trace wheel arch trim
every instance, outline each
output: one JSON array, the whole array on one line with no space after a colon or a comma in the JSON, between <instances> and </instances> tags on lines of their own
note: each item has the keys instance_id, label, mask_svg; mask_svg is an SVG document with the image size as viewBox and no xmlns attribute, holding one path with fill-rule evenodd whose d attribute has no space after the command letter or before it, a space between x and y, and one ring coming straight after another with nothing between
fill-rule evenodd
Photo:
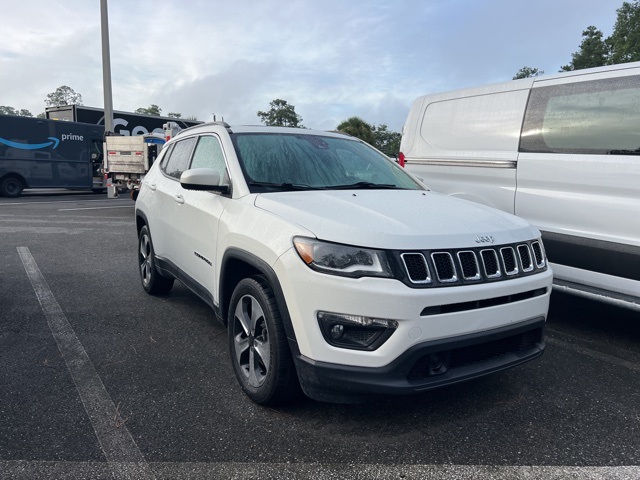
<instances>
[{"instance_id":1,"label":"wheel arch trim","mask_svg":"<svg viewBox=\"0 0 640 480\"><path fill-rule=\"evenodd\" d=\"M139 234L143 226L146 225L150 232L150 228L148 219L145 213L141 210L136 208L135 215L137 233Z\"/></svg>"},{"instance_id":2,"label":"wheel arch trim","mask_svg":"<svg viewBox=\"0 0 640 480\"><path fill-rule=\"evenodd\" d=\"M273 291L284 327L290 347L294 356L299 354L295 333L282 288L276 273L270 265L260 258L253 254L244 250L236 248L230 248L225 251L221 264L218 292L220 314L226 324L228 315L229 303L234 288L237 283L232 276L226 274L229 268L230 264L237 261L243 263L260 274L265 276Z\"/></svg>"}]
</instances>

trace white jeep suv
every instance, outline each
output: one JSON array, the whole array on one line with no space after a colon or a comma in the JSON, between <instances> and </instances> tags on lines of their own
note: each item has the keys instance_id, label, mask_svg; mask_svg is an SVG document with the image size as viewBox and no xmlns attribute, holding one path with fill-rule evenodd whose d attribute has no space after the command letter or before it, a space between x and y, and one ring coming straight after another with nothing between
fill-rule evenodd
<instances>
[{"instance_id":1,"label":"white jeep suv","mask_svg":"<svg viewBox=\"0 0 640 480\"><path fill-rule=\"evenodd\" d=\"M357 401L371 394L402 394L418 392L499 371L540 356L545 346L543 334L552 282L539 232L522 219L481 205L431 192L387 157L360 140L340 134L290 128L233 126L214 123L188 128L169 141L143 181L136 205L139 269L143 287L149 294L167 294L177 278L207 303L228 329L230 357L241 388L255 403L272 404L292 399L299 386L311 398L327 401Z\"/></svg>"}]
</instances>

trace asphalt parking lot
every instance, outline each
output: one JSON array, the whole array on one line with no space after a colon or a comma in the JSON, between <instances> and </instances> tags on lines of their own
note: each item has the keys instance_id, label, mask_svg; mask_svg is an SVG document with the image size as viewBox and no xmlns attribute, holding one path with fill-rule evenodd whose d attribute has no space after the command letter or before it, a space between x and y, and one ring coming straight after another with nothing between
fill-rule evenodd
<instances>
[{"instance_id":1,"label":"asphalt parking lot","mask_svg":"<svg viewBox=\"0 0 640 480\"><path fill-rule=\"evenodd\" d=\"M200 478L371 478L640 479L640 314L554 293L547 329L548 349L540 359L507 372L410 397L377 399L363 405L335 405L305 400L278 410L256 406L241 393L228 360L226 333L209 308L178 282L168 297L148 297L138 282L134 204L127 196L108 200L105 195L63 191L26 193L18 199L0 198L0 478L175 479Z\"/></svg>"}]
</instances>

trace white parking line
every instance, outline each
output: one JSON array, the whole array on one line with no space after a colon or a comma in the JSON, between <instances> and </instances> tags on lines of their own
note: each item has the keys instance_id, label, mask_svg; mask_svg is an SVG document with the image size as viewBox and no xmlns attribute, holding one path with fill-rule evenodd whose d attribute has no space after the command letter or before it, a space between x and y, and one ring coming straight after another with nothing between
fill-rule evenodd
<instances>
[{"instance_id":1,"label":"white parking line","mask_svg":"<svg viewBox=\"0 0 640 480\"><path fill-rule=\"evenodd\" d=\"M27 247L17 247L18 252L53 336L65 361L107 462L34 461L30 460L0 461L0 478L23 479L93 478L138 479L169 478L174 480L191 479L267 478L290 479L314 478L318 480L331 479L412 479L441 480L454 478L460 480L557 480L573 479L588 480L640 480L640 466L576 467L572 466L436 465L391 465L352 463L315 463L166 462L146 462L142 453L119 415L118 410L53 294ZM636 364L556 339L548 339L552 343L606 361L638 371Z\"/></svg>"},{"instance_id":2,"label":"white parking line","mask_svg":"<svg viewBox=\"0 0 640 480\"><path fill-rule=\"evenodd\" d=\"M122 200L118 199L109 199L87 200L63 200L59 201L23 202L0 203L0 207L5 206L33 205L40 204L48 204L71 203L77 203L100 202L107 202L124 201L131 202L130 198L123 198Z\"/></svg>"},{"instance_id":3,"label":"white parking line","mask_svg":"<svg viewBox=\"0 0 640 480\"><path fill-rule=\"evenodd\" d=\"M164 462L162 463L150 463L149 467L159 479L184 480L272 479L357 480L395 480L399 479L412 480L556 480L636 480L640 477L640 466L602 467L538 466L446 465L400 465L320 463L241 463L237 462L179 463ZM105 465L98 462L11 461L0 461L0 477L5 478L30 480L34 478L45 479L74 478L89 478L96 479L109 478Z\"/></svg>"},{"instance_id":4,"label":"white parking line","mask_svg":"<svg viewBox=\"0 0 640 480\"><path fill-rule=\"evenodd\" d=\"M88 207L78 208L62 209L57 210L61 212L64 211L68 211L89 210L107 209L122 208L134 208L134 205L126 205L122 206L118 206L96 207Z\"/></svg>"},{"instance_id":5,"label":"white parking line","mask_svg":"<svg viewBox=\"0 0 640 480\"><path fill-rule=\"evenodd\" d=\"M55 298L27 247L17 247L20 257L37 297L50 329L67 366L96 435L102 451L115 479L154 479L145 460L136 443L119 415L119 411L110 397L86 352Z\"/></svg>"}]
</instances>

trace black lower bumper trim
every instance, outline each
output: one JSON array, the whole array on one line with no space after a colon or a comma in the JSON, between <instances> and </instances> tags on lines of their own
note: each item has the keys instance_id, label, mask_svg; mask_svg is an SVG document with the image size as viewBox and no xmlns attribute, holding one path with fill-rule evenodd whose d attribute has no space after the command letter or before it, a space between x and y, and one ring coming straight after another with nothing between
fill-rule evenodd
<instances>
[{"instance_id":1,"label":"black lower bumper trim","mask_svg":"<svg viewBox=\"0 0 640 480\"><path fill-rule=\"evenodd\" d=\"M388 365L376 368L348 366L315 361L301 355L295 358L300 383L306 394L312 398L323 401L350 401L370 395L402 395L415 393L456 383L513 367L531 360L541 355L545 349L544 333L545 317L539 317L518 324L487 331L447 339L425 342L412 347Z\"/></svg>"}]
</instances>

